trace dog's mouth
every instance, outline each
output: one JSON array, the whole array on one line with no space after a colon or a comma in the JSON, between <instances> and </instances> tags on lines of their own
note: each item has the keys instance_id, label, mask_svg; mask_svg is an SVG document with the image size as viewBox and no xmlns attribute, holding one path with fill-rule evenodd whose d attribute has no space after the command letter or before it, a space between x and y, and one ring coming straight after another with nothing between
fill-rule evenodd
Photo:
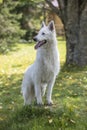
<instances>
[{"instance_id":1,"label":"dog's mouth","mask_svg":"<svg viewBox=\"0 0 87 130\"><path fill-rule=\"evenodd\" d=\"M35 45L35 49L37 49L43 45L46 44L47 41L45 40L44 40L37 42L37 44Z\"/></svg>"}]
</instances>

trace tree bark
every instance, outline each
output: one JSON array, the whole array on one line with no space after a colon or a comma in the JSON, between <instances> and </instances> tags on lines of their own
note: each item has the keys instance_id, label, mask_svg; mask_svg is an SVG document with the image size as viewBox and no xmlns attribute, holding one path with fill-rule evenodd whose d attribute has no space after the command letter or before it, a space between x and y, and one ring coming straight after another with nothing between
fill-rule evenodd
<instances>
[{"instance_id":1,"label":"tree bark","mask_svg":"<svg viewBox=\"0 0 87 130\"><path fill-rule=\"evenodd\" d=\"M69 64L76 64L78 63L77 59L78 55L78 51L77 47L79 42L79 33L78 35L79 29L79 16L78 12L79 12L78 4L78 0L74 1L76 0L70 0L69 2L68 0L67 6L66 15L67 13L66 18L67 16L66 21L64 26L65 28L66 42L66 47L67 51L66 56L66 63Z\"/></svg>"},{"instance_id":2,"label":"tree bark","mask_svg":"<svg viewBox=\"0 0 87 130\"><path fill-rule=\"evenodd\" d=\"M78 63L80 66L84 66L87 65L87 1L85 5L84 4L84 9L82 11L80 15L80 27L79 36L79 40L78 53L79 51L78 59Z\"/></svg>"},{"instance_id":3,"label":"tree bark","mask_svg":"<svg viewBox=\"0 0 87 130\"><path fill-rule=\"evenodd\" d=\"M69 2L68 0L67 9L67 19L65 25L66 42L67 53L66 58L66 63L69 64L76 64L80 66L84 66L87 65L87 1L84 5L84 8L81 10L80 4L78 0L74 1L75 0L70 0Z\"/></svg>"},{"instance_id":4,"label":"tree bark","mask_svg":"<svg viewBox=\"0 0 87 130\"><path fill-rule=\"evenodd\" d=\"M52 9L53 9L53 10L57 15L60 14L60 17L64 25L66 40L66 63L69 64L76 64L80 66L84 66L87 65L87 1L85 0L57 0L59 4L59 8L56 8L56 12L54 9L55 7L52 8L53 5L52 4L50 1L51 0L46 0L48 3L49 5L49 1Z\"/></svg>"}]
</instances>

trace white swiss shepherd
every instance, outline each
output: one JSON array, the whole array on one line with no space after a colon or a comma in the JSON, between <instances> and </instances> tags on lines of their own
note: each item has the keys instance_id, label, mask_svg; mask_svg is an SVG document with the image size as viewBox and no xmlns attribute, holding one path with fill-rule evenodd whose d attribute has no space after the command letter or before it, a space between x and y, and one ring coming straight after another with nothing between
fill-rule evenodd
<instances>
[{"instance_id":1,"label":"white swiss shepherd","mask_svg":"<svg viewBox=\"0 0 87 130\"><path fill-rule=\"evenodd\" d=\"M35 49L37 49L36 59L34 63L30 66L28 68L25 72L22 84L22 91L24 99L24 104L29 106L36 97L37 103L39 105L43 104L42 100L42 96L46 95L45 94L46 89L47 87L47 93L46 98L48 106L49 105L53 104L52 99L51 100L53 86L57 75L59 72L60 67L59 56L57 46L56 34L55 29L54 23L52 20L48 25L47 27L43 21L41 29L38 34L38 35L34 37L34 41L38 42L37 43L35 46Z\"/></svg>"}]
</instances>

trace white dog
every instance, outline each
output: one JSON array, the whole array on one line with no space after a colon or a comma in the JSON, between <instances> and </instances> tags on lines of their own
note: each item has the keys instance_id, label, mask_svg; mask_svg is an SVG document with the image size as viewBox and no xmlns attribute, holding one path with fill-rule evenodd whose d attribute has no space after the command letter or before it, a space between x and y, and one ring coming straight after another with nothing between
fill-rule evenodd
<instances>
[{"instance_id":1,"label":"white dog","mask_svg":"<svg viewBox=\"0 0 87 130\"><path fill-rule=\"evenodd\" d=\"M22 84L22 91L24 99L24 104L26 105L30 105L35 98L36 96L37 104L39 105L43 104L42 100L42 96L44 96L46 88L47 86L47 97L46 95L47 104L50 105L53 103L51 98L52 94L52 90L55 80L60 68L59 56L57 48L57 43L55 29L54 23L52 20L47 27L43 21L41 29L36 37L34 37L34 41L35 41L38 43L35 45L35 49L37 49L36 59L34 63L27 69L24 75L23 81Z\"/></svg>"}]
</instances>

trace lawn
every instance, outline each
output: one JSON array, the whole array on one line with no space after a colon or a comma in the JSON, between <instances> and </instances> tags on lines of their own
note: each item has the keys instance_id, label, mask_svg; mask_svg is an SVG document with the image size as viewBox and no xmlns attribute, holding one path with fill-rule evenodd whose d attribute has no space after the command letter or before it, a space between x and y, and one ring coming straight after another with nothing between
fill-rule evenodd
<instances>
[{"instance_id":1,"label":"lawn","mask_svg":"<svg viewBox=\"0 0 87 130\"><path fill-rule=\"evenodd\" d=\"M1 4L3 0L0 0L0 2Z\"/></svg>"},{"instance_id":2,"label":"lawn","mask_svg":"<svg viewBox=\"0 0 87 130\"><path fill-rule=\"evenodd\" d=\"M38 107L36 106L23 106L23 98L20 91L21 89L21 84L23 76L24 71L27 67L29 65L33 63L35 58L36 53L34 49L34 44L16 44L14 45L9 53L5 55L0 55L0 130L87 130L87 67L82 68L73 66L65 66L65 57L66 53L65 48L65 42L63 39L59 39L59 43L58 46L60 54L61 66L61 70L59 75L56 80L53 91L53 97L54 105L49 107L47 106Z\"/></svg>"}]
</instances>

